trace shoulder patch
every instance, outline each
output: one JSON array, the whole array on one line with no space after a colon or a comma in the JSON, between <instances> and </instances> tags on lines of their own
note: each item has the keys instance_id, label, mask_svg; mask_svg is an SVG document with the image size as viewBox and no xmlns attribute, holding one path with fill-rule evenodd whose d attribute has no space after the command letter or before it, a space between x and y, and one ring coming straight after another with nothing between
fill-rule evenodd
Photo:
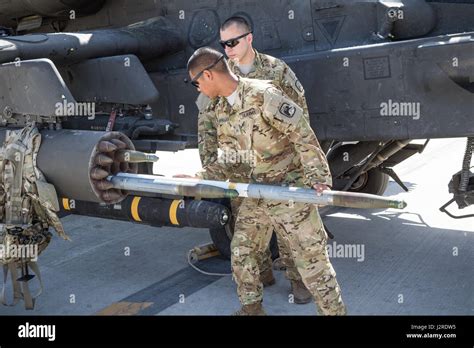
<instances>
[{"instance_id":1,"label":"shoulder patch","mask_svg":"<svg viewBox=\"0 0 474 348\"><path fill-rule=\"evenodd\" d=\"M303 96L305 92L303 87L293 71L288 66L285 76L283 76L283 82L290 86L298 95Z\"/></svg>"},{"instance_id":2,"label":"shoulder patch","mask_svg":"<svg viewBox=\"0 0 474 348\"><path fill-rule=\"evenodd\" d=\"M272 115L277 119L283 122L289 123L294 125L298 124L304 112L303 109L296 104L290 99L275 88L270 88L265 91L264 101L265 99L264 106L265 110L268 114Z\"/></svg>"},{"instance_id":3,"label":"shoulder patch","mask_svg":"<svg viewBox=\"0 0 474 348\"><path fill-rule=\"evenodd\" d=\"M205 110L211 103L211 99L209 97L202 93L201 92L196 100L196 105L198 108L199 112L201 112Z\"/></svg>"},{"instance_id":4,"label":"shoulder patch","mask_svg":"<svg viewBox=\"0 0 474 348\"><path fill-rule=\"evenodd\" d=\"M284 102L280 104L279 109L279 113L284 116L288 118L292 118L294 117L296 113L296 109L295 106L288 104L290 103Z\"/></svg>"}]
</instances>

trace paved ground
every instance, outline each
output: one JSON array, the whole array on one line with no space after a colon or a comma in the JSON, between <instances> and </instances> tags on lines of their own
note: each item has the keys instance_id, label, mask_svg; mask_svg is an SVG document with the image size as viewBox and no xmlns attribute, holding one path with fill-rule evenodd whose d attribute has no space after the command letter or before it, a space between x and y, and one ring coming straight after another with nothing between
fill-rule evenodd
<instances>
[{"instance_id":1,"label":"paved ground","mask_svg":"<svg viewBox=\"0 0 474 348\"><path fill-rule=\"evenodd\" d=\"M390 182L386 195L394 195L408 201L408 207L402 211L382 210L324 209L322 214L326 223L336 238L330 242L333 253L332 260L350 315L383 314L474 315L474 219L454 220L439 212L438 208L450 198L446 188L451 175L459 170L465 145L465 139L433 140L423 154L414 156L394 169L410 189L408 193L403 192L394 182ZM94 218L68 216L62 220L73 242L65 242L56 237L40 259L45 289L34 312L24 310L21 304L11 308L0 306L0 314L83 314L110 313L176 315L210 314L228 315L239 308L233 281L229 276L216 277L203 275L188 266L186 256L189 249L209 241L208 230L187 228L156 228ZM289 303L288 295L289 285L281 272L276 272L277 284L265 290L264 306L269 314L315 314L314 304L300 305ZM180 153L160 153L160 161L155 168L155 172L167 175L178 173L192 174L200 168L196 150L188 150ZM224 273L229 271L229 262L216 258L198 265L203 268ZM343 257L336 252L341 248L350 248Z\"/></svg>"}]
</instances>

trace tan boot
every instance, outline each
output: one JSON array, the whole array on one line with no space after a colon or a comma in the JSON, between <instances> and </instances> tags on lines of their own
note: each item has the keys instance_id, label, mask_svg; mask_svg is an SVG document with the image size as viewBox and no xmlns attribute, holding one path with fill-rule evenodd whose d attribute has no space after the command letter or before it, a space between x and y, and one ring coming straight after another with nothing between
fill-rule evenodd
<instances>
[{"instance_id":1,"label":"tan boot","mask_svg":"<svg viewBox=\"0 0 474 348\"><path fill-rule=\"evenodd\" d=\"M297 281L292 280L291 283L291 294L293 294L294 298L294 302L297 304L305 304L310 302L313 298L312 294L309 291L301 280Z\"/></svg>"},{"instance_id":2,"label":"tan boot","mask_svg":"<svg viewBox=\"0 0 474 348\"><path fill-rule=\"evenodd\" d=\"M261 302L257 302L259 303L247 304L249 305L243 305L240 310L239 310L232 315L237 316L265 316L266 314L264 310Z\"/></svg>"},{"instance_id":3,"label":"tan boot","mask_svg":"<svg viewBox=\"0 0 474 348\"><path fill-rule=\"evenodd\" d=\"M265 272L260 273L260 280L265 288L266 287L276 284L276 281L274 277L273 272L271 268L268 269L264 271Z\"/></svg>"}]
</instances>

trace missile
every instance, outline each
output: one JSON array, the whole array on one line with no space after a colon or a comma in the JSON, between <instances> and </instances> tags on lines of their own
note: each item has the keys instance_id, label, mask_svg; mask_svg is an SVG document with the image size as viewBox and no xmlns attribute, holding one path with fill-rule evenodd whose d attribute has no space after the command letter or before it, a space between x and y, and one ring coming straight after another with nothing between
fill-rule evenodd
<instances>
[{"instance_id":1,"label":"missile","mask_svg":"<svg viewBox=\"0 0 474 348\"><path fill-rule=\"evenodd\" d=\"M142 152L138 151L128 150L118 150L115 156L117 160L121 162L136 163L151 162L155 162L159 159L156 155Z\"/></svg>"},{"instance_id":2,"label":"missile","mask_svg":"<svg viewBox=\"0 0 474 348\"><path fill-rule=\"evenodd\" d=\"M172 178L166 178L150 175L145 175L125 173L118 173L107 178L113 185L114 189L141 192L145 192L165 194L181 194L187 196L192 196L199 191L198 187L201 186L203 191L212 191L213 188L219 188L225 190L230 190L228 196L235 196L278 201L285 202L291 202L310 203L320 205L329 205L353 208L378 209L394 208L395 209L402 209L406 207L406 202L388 197L382 197L370 194L326 190L319 195L313 189L297 187L293 187L261 184L249 184L207 180Z\"/></svg>"},{"instance_id":3,"label":"missile","mask_svg":"<svg viewBox=\"0 0 474 348\"><path fill-rule=\"evenodd\" d=\"M64 197L59 200L60 206L60 216L74 214L116 220L129 221L135 223L149 225L158 227L165 226L206 228L219 229L228 224L230 217L230 213L227 207L218 203L204 200L195 200L190 198L184 199L177 199L149 197L143 197L130 195L119 203L113 204L108 204L82 201L69 199Z\"/></svg>"},{"instance_id":4,"label":"missile","mask_svg":"<svg viewBox=\"0 0 474 348\"><path fill-rule=\"evenodd\" d=\"M239 193L235 190L231 189L197 183L191 183L185 182L178 185L167 183L155 183L152 190L138 190L135 192L152 193L158 193L164 195L192 197L214 199L227 198L231 199L239 197ZM113 185L114 190L117 186L116 182L109 180L110 176L106 179ZM135 185L131 184L130 187Z\"/></svg>"}]
</instances>

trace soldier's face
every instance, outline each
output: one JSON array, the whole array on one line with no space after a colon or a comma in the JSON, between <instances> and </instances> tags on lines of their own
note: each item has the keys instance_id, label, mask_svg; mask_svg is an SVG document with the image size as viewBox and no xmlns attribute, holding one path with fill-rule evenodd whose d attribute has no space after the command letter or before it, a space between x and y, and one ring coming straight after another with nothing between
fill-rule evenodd
<instances>
[{"instance_id":1,"label":"soldier's face","mask_svg":"<svg viewBox=\"0 0 474 348\"><path fill-rule=\"evenodd\" d=\"M205 95L210 98L214 98L218 96L217 92L215 89L214 76L213 76L211 71L207 70L206 70L204 71L203 71L195 82L199 85L195 87L197 88L197 90ZM189 74L191 81L195 79L195 77L201 72L197 71L190 71Z\"/></svg>"},{"instance_id":2,"label":"soldier's face","mask_svg":"<svg viewBox=\"0 0 474 348\"><path fill-rule=\"evenodd\" d=\"M225 52L227 56L231 59L236 61L240 60L247 55L252 48L251 44L253 39L252 34L250 34L238 40L238 44L233 47L225 46ZM220 41L226 41L231 40L247 33L246 30L236 25L232 25L226 29L220 31Z\"/></svg>"}]
</instances>

